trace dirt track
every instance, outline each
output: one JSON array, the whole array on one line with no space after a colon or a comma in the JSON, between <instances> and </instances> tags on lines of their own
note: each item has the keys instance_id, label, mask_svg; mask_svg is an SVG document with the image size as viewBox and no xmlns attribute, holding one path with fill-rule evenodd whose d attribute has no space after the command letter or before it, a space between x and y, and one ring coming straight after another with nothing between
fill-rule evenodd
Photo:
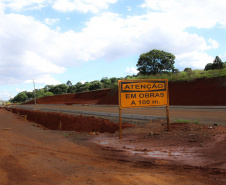
<instances>
[{"instance_id":1,"label":"dirt track","mask_svg":"<svg viewBox=\"0 0 226 185\"><path fill-rule=\"evenodd\" d=\"M43 184L162 184L224 184L226 179L225 164L225 127L218 127L211 129L204 127L200 130L198 125L186 125L181 124L175 125L175 131L169 133L165 132L159 123L152 123L147 127L151 126L153 133L149 131L149 135L147 138L147 128L143 127L126 130L125 129L122 142L117 140L117 134L105 134L97 136L86 133L44 130L30 122L25 120L17 115L0 109L0 116L1 120L0 125L0 184L18 185ZM156 147L170 146L173 147L185 146L190 148L199 146L199 155L209 162L207 166L199 167L200 163L189 165L183 162L175 162L166 158L147 157L137 154L143 150L147 150L149 153L148 143L154 143ZM128 154L127 150L131 145L135 147L135 154ZM176 137L177 141L168 139ZM113 148L114 142L118 145ZM187 138L182 134L188 134ZM123 152L120 147L124 148ZM142 146L138 143L143 143ZM128 148L123 147L128 145ZM93 143L98 143L99 145Z\"/></svg>"}]
</instances>

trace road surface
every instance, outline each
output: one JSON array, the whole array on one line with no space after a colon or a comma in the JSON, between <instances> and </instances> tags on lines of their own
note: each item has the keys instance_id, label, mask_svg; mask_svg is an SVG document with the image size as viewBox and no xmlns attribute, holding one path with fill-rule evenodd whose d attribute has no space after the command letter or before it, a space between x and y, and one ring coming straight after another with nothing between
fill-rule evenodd
<instances>
[{"instance_id":1,"label":"road surface","mask_svg":"<svg viewBox=\"0 0 226 185\"><path fill-rule=\"evenodd\" d=\"M223 126L226 126L226 106L170 106L170 118L171 122L182 120L192 121L197 123L204 124L208 124L210 125L215 124ZM63 112L65 110L78 112L78 113L82 111L82 114L89 114L93 113L101 115L101 113L110 113L114 116L118 117L118 106L104 105L80 105L76 104L72 105L52 105L39 104L35 105L22 105L16 107L24 108L28 108L40 110L43 109L56 111L57 110ZM135 115L150 116L154 119L158 118L165 119L166 115L166 107L148 107L146 108L126 108L122 109L122 114L127 115ZM150 119L150 117L147 118Z\"/></svg>"}]
</instances>

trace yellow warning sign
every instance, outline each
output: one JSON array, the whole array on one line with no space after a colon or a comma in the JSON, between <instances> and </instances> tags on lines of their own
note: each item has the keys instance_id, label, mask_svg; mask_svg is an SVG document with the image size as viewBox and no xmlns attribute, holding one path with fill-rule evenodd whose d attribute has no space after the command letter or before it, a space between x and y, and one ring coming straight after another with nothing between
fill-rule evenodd
<instances>
[{"instance_id":1,"label":"yellow warning sign","mask_svg":"<svg viewBox=\"0 0 226 185\"><path fill-rule=\"evenodd\" d=\"M154 80L119 80L118 84L119 90L119 106L123 108L124 107L145 107L158 106L169 105L168 88L168 80L166 79L156 79Z\"/></svg>"}]
</instances>

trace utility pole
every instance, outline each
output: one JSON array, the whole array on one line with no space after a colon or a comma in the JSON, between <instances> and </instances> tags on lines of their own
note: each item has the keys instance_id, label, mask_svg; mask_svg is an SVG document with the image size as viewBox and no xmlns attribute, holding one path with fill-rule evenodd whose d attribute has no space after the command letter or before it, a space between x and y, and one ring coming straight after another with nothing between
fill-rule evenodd
<instances>
[{"instance_id":1,"label":"utility pole","mask_svg":"<svg viewBox=\"0 0 226 185\"><path fill-rule=\"evenodd\" d=\"M10 91L10 95L9 98L10 96L9 103L11 103L11 93Z\"/></svg>"},{"instance_id":2,"label":"utility pole","mask_svg":"<svg viewBox=\"0 0 226 185\"><path fill-rule=\"evenodd\" d=\"M36 106L36 99L35 86L35 82L33 78L34 90L34 103Z\"/></svg>"}]
</instances>

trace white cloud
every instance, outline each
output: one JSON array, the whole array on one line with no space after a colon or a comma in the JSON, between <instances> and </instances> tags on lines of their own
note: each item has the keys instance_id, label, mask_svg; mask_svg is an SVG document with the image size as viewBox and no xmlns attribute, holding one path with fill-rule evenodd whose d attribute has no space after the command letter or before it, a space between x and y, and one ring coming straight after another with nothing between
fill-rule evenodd
<instances>
[{"instance_id":1,"label":"white cloud","mask_svg":"<svg viewBox=\"0 0 226 185\"><path fill-rule=\"evenodd\" d=\"M159 0L155 0L149 1L151 0L145 0L144 4L143 4L139 7L145 8L149 8L153 10L160 10Z\"/></svg>"},{"instance_id":2,"label":"white cloud","mask_svg":"<svg viewBox=\"0 0 226 185\"><path fill-rule=\"evenodd\" d=\"M222 55L219 55L220 59L221 57L222 62L226 62L226 53Z\"/></svg>"},{"instance_id":3,"label":"white cloud","mask_svg":"<svg viewBox=\"0 0 226 185\"><path fill-rule=\"evenodd\" d=\"M30 10L39 9L43 8L47 6L52 6L52 8L58 11L63 12L79 11L80 12L85 13L89 12L96 13L101 12L99 11L108 9L110 3L111 4L115 3L119 0L53 0L5 0L1 0L0 5L0 11L9 8L13 11Z\"/></svg>"},{"instance_id":4,"label":"white cloud","mask_svg":"<svg viewBox=\"0 0 226 185\"><path fill-rule=\"evenodd\" d=\"M203 52L193 51L194 52L185 53L177 56L177 60L179 60L180 61L177 66L177 68L182 69L186 68L187 67L191 67L193 69L203 69L207 63L212 63L214 59L214 58Z\"/></svg>"},{"instance_id":5,"label":"white cloud","mask_svg":"<svg viewBox=\"0 0 226 185\"><path fill-rule=\"evenodd\" d=\"M16 92L18 93L21 92L26 91L26 89L22 89L16 88Z\"/></svg>"},{"instance_id":6,"label":"white cloud","mask_svg":"<svg viewBox=\"0 0 226 185\"><path fill-rule=\"evenodd\" d=\"M127 11L132 11L132 8L129 6L125 7L127 8Z\"/></svg>"},{"instance_id":7,"label":"white cloud","mask_svg":"<svg viewBox=\"0 0 226 185\"><path fill-rule=\"evenodd\" d=\"M0 100L5 100L3 101L8 100L11 98L9 97L13 97L11 95L8 91L4 90L2 91L1 89L0 96Z\"/></svg>"},{"instance_id":8,"label":"white cloud","mask_svg":"<svg viewBox=\"0 0 226 185\"><path fill-rule=\"evenodd\" d=\"M138 72L136 68L132 67L129 68L128 66L127 69L125 71L126 74L137 74Z\"/></svg>"},{"instance_id":9,"label":"white cloud","mask_svg":"<svg viewBox=\"0 0 226 185\"><path fill-rule=\"evenodd\" d=\"M61 20L59 19L55 19L45 18L44 22L48 25L50 25L50 26L55 24L59 22Z\"/></svg>"},{"instance_id":10,"label":"white cloud","mask_svg":"<svg viewBox=\"0 0 226 185\"><path fill-rule=\"evenodd\" d=\"M87 60L93 60L101 57L108 61L112 61L118 58L128 56L132 54L141 54L142 52L146 52L152 49L158 49L168 51L176 55L177 59L182 58L187 61L194 67L203 68L206 63L212 62L212 57L208 56L205 52L211 49L215 49L219 47L219 43L211 38L207 40L203 37L199 35L186 32L186 28L193 26L199 28L209 28L221 23L223 18L225 20L223 5L226 9L226 5L223 1L215 2L214 9L208 4L213 1L206 1L203 3L195 1L188 2L180 1L161 1L145 1L148 2L155 2L152 8L159 11L150 12L145 15L139 16L128 16L125 18L120 17L118 14L106 12L100 15L93 17L90 21L86 23L86 27L79 34L81 40L90 43L82 49L86 54L83 55L83 59ZM209 12L213 12L214 16L211 16ZM186 55L187 59L185 57L185 53L193 55ZM84 47L81 43L80 49ZM201 9L204 5L205 10Z\"/></svg>"},{"instance_id":11,"label":"white cloud","mask_svg":"<svg viewBox=\"0 0 226 185\"><path fill-rule=\"evenodd\" d=\"M171 22L163 15L158 16L151 14L123 18L114 13L104 13L90 19L86 24L86 27L80 32L76 32L72 30L62 33L51 29L42 23L37 21L32 18L16 14L0 15L1 32L0 30L0 47L3 48L0 52L0 71L3 76L2 81L11 84L21 83L33 78L38 79L40 83L51 84L55 84L60 83L50 75L66 72L66 67L75 66L83 61L88 61L102 58L107 61L113 61L119 58L134 55L138 55L153 49L159 49L174 53L178 60L188 61L192 66L204 67L206 63L212 62L211 57L207 57L203 50L218 47L218 43L212 39L206 42L204 38L195 34L189 34L180 27L171 26ZM208 60L203 60L201 56ZM197 54L193 55L194 51Z\"/></svg>"},{"instance_id":12,"label":"white cloud","mask_svg":"<svg viewBox=\"0 0 226 185\"><path fill-rule=\"evenodd\" d=\"M86 54L82 55L84 60L93 60L101 57L108 61L112 61L118 58L125 57L134 54L140 54L148 51L152 49L158 49L167 51L179 56L185 53L190 53L195 51L202 52L205 50L219 47L218 43L211 38L207 43L204 38L195 34L190 34L184 31L183 28L171 26L169 20L163 16L155 17L154 15L150 14L143 16L128 17L124 19L117 14L109 13L105 13L101 15L93 17L90 21L86 23L86 27L79 34L79 38L90 45L86 45L81 44L80 47ZM76 35L72 31L70 35ZM192 60L192 57L188 58Z\"/></svg>"},{"instance_id":13,"label":"white cloud","mask_svg":"<svg viewBox=\"0 0 226 185\"><path fill-rule=\"evenodd\" d=\"M116 13L103 12L91 18L85 23L85 27L79 32L71 30L64 32L60 32L60 28L56 30L52 30L46 25L30 17L17 14L8 14L0 13L0 49L0 72L2 76L0 83L14 84L24 82L28 83L33 78L37 79L37 83L50 84L56 84L61 83L52 77L53 74L65 73L67 67L78 65L82 62L86 61L101 59L110 62L120 58L143 53L155 49L164 50L175 54L178 62L178 66L182 69L186 67L199 68L204 68L205 64L213 61L213 58L207 55L206 51L210 49L217 49L221 44L211 38L207 41L203 37L196 34L189 34L185 29L192 26L199 28L210 28L217 24L222 26L226 25L226 19L225 15L226 3L222 0L215 1L211 0L197 1L194 0L188 1L159 0L151 1L146 0L142 7L151 9L141 16L125 16L123 17ZM0 2L0 6L9 7L16 10L19 10L25 7L33 7L49 4L59 11L69 11L92 12L96 13L107 9L110 4L118 2L115 0L106 0L94 1L90 0L64 1L57 0L51 4L51 1L40 0L18 1L9 0ZM46 24L50 24L60 20L55 19L45 19ZM127 68L127 73L136 72L131 68Z\"/></svg>"},{"instance_id":14,"label":"white cloud","mask_svg":"<svg viewBox=\"0 0 226 185\"><path fill-rule=\"evenodd\" d=\"M2 0L2 2L0 2L2 5L3 9L8 8L9 8L15 11L20 11L25 8L28 9L39 9L45 7L43 6L48 6L46 5L52 1L48 0Z\"/></svg>"},{"instance_id":15,"label":"white cloud","mask_svg":"<svg viewBox=\"0 0 226 185\"><path fill-rule=\"evenodd\" d=\"M145 0L144 4L141 5L141 7L146 8L148 8L152 10L157 10L161 12L161 14L165 14L166 16L174 21L176 21L176 24L180 24L185 27L194 26L198 28L209 28L213 26L218 22L219 23L225 25L226 21L225 12L226 5L226 1L224 0L201 0L203 1L191 0L187 1L181 0Z\"/></svg>"},{"instance_id":16,"label":"white cloud","mask_svg":"<svg viewBox=\"0 0 226 185\"><path fill-rule=\"evenodd\" d=\"M50 75L46 74L47 75L41 75L34 79L35 84L40 84L51 85L55 85L62 84L62 83L54 78ZM23 83L29 84L33 84L33 80L27 80Z\"/></svg>"},{"instance_id":17,"label":"white cloud","mask_svg":"<svg viewBox=\"0 0 226 185\"><path fill-rule=\"evenodd\" d=\"M0 33L0 48L2 48L0 51L0 71L2 75L1 83L15 84L20 83L28 79L32 79L44 75L49 75L58 73L62 73L67 69L61 65L55 63L54 59L57 55L57 53L53 54L56 50L56 46L53 40L58 37L58 32L51 30L47 27L39 22L35 21L33 18L20 15L16 14L12 14L4 15L0 17L1 30Z\"/></svg>"},{"instance_id":18,"label":"white cloud","mask_svg":"<svg viewBox=\"0 0 226 185\"><path fill-rule=\"evenodd\" d=\"M26 69L30 69L30 72L33 73L37 72L42 74L57 73L63 73L66 69L62 67L60 67L52 63L45 58L41 58L43 57L37 55L35 52L31 51L25 51L24 55L21 57L23 61L23 65Z\"/></svg>"},{"instance_id":19,"label":"white cloud","mask_svg":"<svg viewBox=\"0 0 226 185\"><path fill-rule=\"evenodd\" d=\"M209 40L208 38L208 42L212 45L208 46L207 50L208 49L217 49L219 47L219 43L216 41L210 38Z\"/></svg>"},{"instance_id":20,"label":"white cloud","mask_svg":"<svg viewBox=\"0 0 226 185\"><path fill-rule=\"evenodd\" d=\"M101 10L107 9L109 5L110 4L115 3L119 0L56 0L53 5L53 8L59 11L64 12L79 11L83 13L87 13L89 11L94 13L98 13Z\"/></svg>"}]
</instances>

